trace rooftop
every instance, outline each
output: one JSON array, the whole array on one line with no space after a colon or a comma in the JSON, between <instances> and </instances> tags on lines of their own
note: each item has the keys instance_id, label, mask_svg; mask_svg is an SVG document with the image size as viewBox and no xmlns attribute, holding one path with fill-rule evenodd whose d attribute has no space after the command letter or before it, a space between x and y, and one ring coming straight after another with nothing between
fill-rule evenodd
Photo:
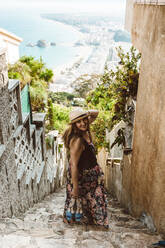
<instances>
[{"instance_id":1,"label":"rooftop","mask_svg":"<svg viewBox=\"0 0 165 248\"><path fill-rule=\"evenodd\" d=\"M22 42L23 40L23 39L11 33L4 29L0 28L0 34L1 34L8 37L9 38L14 40L18 42Z\"/></svg>"}]
</instances>

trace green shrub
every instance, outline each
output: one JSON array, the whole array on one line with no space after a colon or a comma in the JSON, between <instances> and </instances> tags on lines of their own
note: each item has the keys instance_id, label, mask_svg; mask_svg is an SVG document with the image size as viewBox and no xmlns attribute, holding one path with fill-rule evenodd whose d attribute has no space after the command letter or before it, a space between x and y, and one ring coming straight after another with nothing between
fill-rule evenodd
<instances>
[{"instance_id":1,"label":"green shrub","mask_svg":"<svg viewBox=\"0 0 165 248\"><path fill-rule=\"evenodd\" d=\"M8 75L10 79L19 79L21 84L21 89L28 83L30 83L30 88L31 100L32 110L34 111L38 111L42 112L46 110L47 100L48 96L47 87L48 89L48 84L52 79L53 75L53 71L47 68L46 67L41 58L38 60L31 56L23 56L13 65L9 65L8 71Z\"/></svg>"},{"instance_id":2,"label":"green shrub","mask_svg":"<svg viewBox=\"0 0 165 248\"><path fill-rule=\"evenodd\" d=\"M49 98L51 98L53 103L56 103L61 104L61 103L65 105L71 105L71 102L75 96L73 95L75 94L71 94L66 92L49 92Z\"/></svg>"},{"instance_id":3,"label":"green shrub","mask_svg":"<svg viewBox=\"0 0 165 248\"><path fill-rule=\"evenodd\" d=\"M47 93L43 87L35 87L30 86L30 92L32 107L32 111L43 112L47 111L46 110L47 102Z\"/></svg>"},{"instance_id":4,"label":"green shrub","mask_svg":"<svg viewBox=\"0 0 165 248\"><path fill-rule=\"evenodd\" d=\"M108 69L106 65L105 70L100 82L97 86L95 90L91 91L88 95L86 99L88 108L96 108L104 113L101 119L98 118L94 124L94 129L96 133L96 139L97 147L106 146L106 144L103 139L105 132L105 128L108 128L110 130L119 122L122 120L127 121L127 116L125 110L126 103L128 98L131 97L136 100L137 90L138 90L139 68L139 63L141 56L133 46L125 55L121 48L118 48L118 55L120 59L119 67L118 65L115 71Z\"/></svg>"},{"instance_id":5,"label":"green shrub","mask_svg":"<svg viewBox=\"0 0 165 248\"><path fill-rule=\"evenodd\" d=\"M40 79L42 79L47 82L50 82L52 79L53 75L54 75L52 70L46 68L44 72L43 70L40 74Z\"/></svg>"},{"instance_id":6,"label":"green shrub","mask_svg":"<svg viewBox=\"0 0 165 248\"><path fill-rule=\"evenodd\" d=\"M49 99L49 105L50 107L48 108L47 119L49 122L46 127L47 129L47 131L52 130L57 130L61 133L63 132L67 125L69 121L69 113L71 109L62 105L54 104L53 105L51 99ZM51 123L50 121L51 119Z\"/></svg>"}]
</instances>

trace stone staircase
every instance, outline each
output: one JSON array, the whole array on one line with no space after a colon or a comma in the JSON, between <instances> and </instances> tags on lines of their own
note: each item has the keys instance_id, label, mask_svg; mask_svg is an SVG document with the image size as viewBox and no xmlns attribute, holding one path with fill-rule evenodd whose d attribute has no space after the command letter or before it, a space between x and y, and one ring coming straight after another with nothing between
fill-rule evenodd
<instances>
[{"instance_id":1,"label":"stone staircase","mask_svg":"<svg viewBox=\"0 0 165 248\"><path fill-rule=\"evenodd\" d=\"M109 196L108 212L110 229L108 231L104 231L94 226L86 225L83 226L79 225L68 225L64 223L62 219L65 197L65 188L59 189L53 194L48 196L42 201L36 204L25 213L16 218L17 217L2 219L0 221L0 247L3 248L73 248L151 248L153 244L162 238L156 233L151 232L145 227L143 223L127 214L117 201Z\"/></svg>"}]
</instances>

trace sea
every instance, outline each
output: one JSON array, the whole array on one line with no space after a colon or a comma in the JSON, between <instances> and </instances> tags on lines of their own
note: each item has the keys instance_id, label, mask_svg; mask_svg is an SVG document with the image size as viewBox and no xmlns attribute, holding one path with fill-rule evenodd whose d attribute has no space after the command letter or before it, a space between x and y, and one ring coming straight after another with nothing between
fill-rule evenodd
<instances>
[{"instance_id":1,"label":"sea","mask_svg":"<svg viewBox=\"0 0 165 248\"><path fill-rule=\"evenodd\" d=\"M35 11L31 11L24 9L17 11L16 9L10 10L6 10L1 11L0 20L0 28L6 29L8 31L18 36L24 40L20 45L19 50L20 48L20 57L25 55L34 57L38 59L42 58L47 67L53 69L57 66L65 64L71 61L78 53L78 47L75 47L74 44L77 40L79 40L82 35L80 32L71 26L56 22L46 19L42 18L40 14L44 13L43 11L42 13ZM55 42L57 46L49 46L45 48L41 48L37 46L33 47L28 47L27 44L30 43L37 43L38 40L45 40L48 42Z\"/></svg>"}]
</instances>

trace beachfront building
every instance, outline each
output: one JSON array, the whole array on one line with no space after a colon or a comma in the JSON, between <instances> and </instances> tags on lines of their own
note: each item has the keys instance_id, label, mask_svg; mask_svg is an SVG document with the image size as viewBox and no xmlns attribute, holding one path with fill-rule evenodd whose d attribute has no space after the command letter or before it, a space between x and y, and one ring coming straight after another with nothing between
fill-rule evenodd
<instances>
[{"instance_id":1,"label":"beachfront building","mask_svg":"<svg viewBox=\"0 0 165 248\"><path fill-rule=\"evenodd\" d=\"M1 28L0 29L0 48L5 48L6 50L7 62L12 64L16 62L19 58L19 46L22 41L23 40L19 37L13 34L12 34L5 30Z\"/></svg>"}]
</instances>

